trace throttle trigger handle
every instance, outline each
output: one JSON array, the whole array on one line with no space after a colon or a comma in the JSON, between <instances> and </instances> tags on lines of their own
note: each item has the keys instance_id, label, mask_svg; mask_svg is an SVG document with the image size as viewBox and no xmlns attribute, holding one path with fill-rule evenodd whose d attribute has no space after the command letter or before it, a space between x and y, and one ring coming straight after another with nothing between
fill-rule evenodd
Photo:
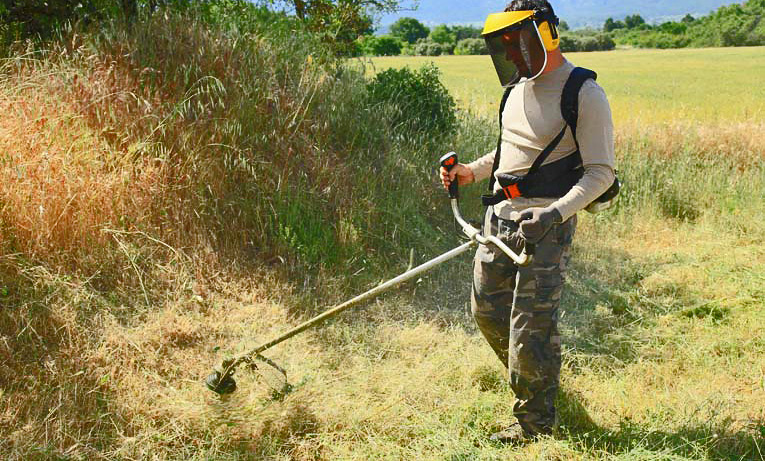
<instances>
[{"instance_id":1,"label":"throttle trigger handle","mask_svg":"<svg viewBox=\"0 0 765 461\"><path fill-rule=\"evenodd\" d=\"M444 168L449 172L458 164L458 155L454 152L450 152L441 157L440 161L440 165ZM456 177L455 180L451 182L448 189L450 199L458 199L458 181Z\"/></svg>"}]
</instances>

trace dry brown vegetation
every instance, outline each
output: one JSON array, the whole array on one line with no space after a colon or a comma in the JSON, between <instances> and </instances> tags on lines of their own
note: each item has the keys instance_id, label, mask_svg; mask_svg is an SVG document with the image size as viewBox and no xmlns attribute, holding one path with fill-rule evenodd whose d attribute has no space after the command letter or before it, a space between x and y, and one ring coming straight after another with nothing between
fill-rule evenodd
<instances>
[{"instance_id":1,"label":"dry brown vegetation","mask_svg":"<svg viewBox=\"0 0 765 461\"><path fill-rule=\"evenodd\" d=\"M0 454L19 459L763 459L765 431L765 358L763 161L761 121L703 125L680 122L620 129L618 140L621 168L628 181L619 210L582 220L563 320L567 347L560 404L562 424L558 436L519 450L490 444L485 434L508 423L513 398L499 367L467 315L469 261L438 270L394 296L279 346L270 355L288 370L293 393L275 398L257 374L243 369L237 376L240 391L222 400L207 391L200 380L225 356L246 351L310 314L402 270L412 246L419 262L456 243L446 218L446 208L434 208L432 168L413 153L387 150L397 142L358 101L363 84L319 65L264 38L252 37L249 49L232 37L171 19L155 23L152 44L126 34L100 43L75 35L43 52L30 49L2 62L0 77L0 424ZM495 136L490 121L466 119L456 143L478 152ZM277 199L305 192L317 209L292 208ZM385 175L394 165L407 173L398 179ZM266 73L247 87L256 67ZM336 262L319 267L322 258Z\"/></svg>"}]
</instances>

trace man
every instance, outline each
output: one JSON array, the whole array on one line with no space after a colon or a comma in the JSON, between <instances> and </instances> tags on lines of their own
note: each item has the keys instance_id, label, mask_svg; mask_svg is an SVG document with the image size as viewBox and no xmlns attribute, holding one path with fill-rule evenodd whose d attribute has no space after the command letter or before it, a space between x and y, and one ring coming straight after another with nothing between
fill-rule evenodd
<instances>
[{"instance_id":1,"label":"man","mask_svg":"<svg viewBox=\"0 0 765 461\"><path fill-rule=\"evenodd\" d=\"M556 419L555 401L559 385L561 350L558 322L560 297L577 220L576 213L589 205L614 183L613 127L610 109L605 93L592 78L586 79L578 93L578 115L574 111L573 126L564 121L561 108L563 90L575 67L564 58L558 46L557 18L547 0L513 0L502 13L489 16L484 32L500 81L509 93L501 115L501 134L497 149L467 165L459 164L449 171L440 170L445 188L455 179L462 186L491 177L493 196L484 196L488 205L485 229L505 240L517 252L524 241L537 244L535 258L529 267L517 267L504 253L492 246L480 246L475 256L471 311L481 331L503 364L509 368L510 383L516 397L514 412L517 422L504 431L492 435L493 440L510 443L521 443L552 432Z\"/></svg>"}]
</instances>

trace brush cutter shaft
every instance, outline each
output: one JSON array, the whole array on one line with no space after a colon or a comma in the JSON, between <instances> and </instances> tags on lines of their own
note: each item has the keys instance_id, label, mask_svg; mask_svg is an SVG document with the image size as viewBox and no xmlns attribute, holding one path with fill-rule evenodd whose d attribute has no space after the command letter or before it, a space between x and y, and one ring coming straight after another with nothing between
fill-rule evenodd
<instances>
[{"instance_id":1,"label":"brush cutter shaft","mask_svg":"<svg viewBox=\"0 0 765 461\"><path fill-rule=\"evenodd\" d=\"M458 223L462 228L464 233L472 240L480 244L486 245L490 243L495 245L503 252L520 266L528 266L532 261L533 246L527 243L526 244L522 253L518 255L496 236L483 236L480 231L465 221L460 212L457 199L451 199L452 210L455 218Z\"/></svg>"},{"instance_id":2,"label":"brush cutter shaft","mask_svg":"<svg viewBox=\"0 0 765 461\"><path fill-rule=\"evenodd\" d=\"M248 355L256 355L324 321L337 315L358 303L373 297L387 290L411 279L441 264L462 254L470 249L476 242L472 240L464 244L398 276L374 288L307 321L273 340L258 347Z\"/></svg>"},{"instance_id":3,"label":"brush cutter shaft","mask_svg":"<svg viewBox=\"0 0 765 461\"><path fill-rule=\"evenodd\" d=\"M456 179L450 191L452 210L455 218L470 241L396 277L303 323L272 340L263 344L247 353L223 362L223 372L216 371L206 379L208 388L221 395L233 392L236 387L232 375L237 367L242 364L247 363L254 365L254 360L260 360L274 367L284 374L284 371L268 359L259 354L284 341L333 317L365 300L372 298L389 289L414 278L431 269L464 253L477 244L494 244L520 266L530 265L534 247L527 243L521 255L517 254L495 236L484 237L480 230L467 223L462 217L458 207ZM448 167L453 167L457 160L456 155L452 153L442 158L442 164L453 157L453 163Z\"/></svg>"}]
</instances>

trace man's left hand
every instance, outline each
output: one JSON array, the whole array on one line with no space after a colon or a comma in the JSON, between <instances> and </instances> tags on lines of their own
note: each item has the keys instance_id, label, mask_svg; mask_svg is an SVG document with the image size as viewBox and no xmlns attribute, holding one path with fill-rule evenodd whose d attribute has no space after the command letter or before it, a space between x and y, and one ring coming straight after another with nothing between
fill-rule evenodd
<instances>
[{"instance_id":1,"label":"man's left hand","mask_svg":"<svg viewBox=\"0 0 765 461\"><path fill-rule=\"evenodd\" d=\"M530 208L520 212L514 221L519 224L521 233L524 239L530 243L535 244L541 241L554 224L558 224L562 222L562 217L560 213L556 208L552 207L538 208Z\"/></svg>"}]
</instances>

